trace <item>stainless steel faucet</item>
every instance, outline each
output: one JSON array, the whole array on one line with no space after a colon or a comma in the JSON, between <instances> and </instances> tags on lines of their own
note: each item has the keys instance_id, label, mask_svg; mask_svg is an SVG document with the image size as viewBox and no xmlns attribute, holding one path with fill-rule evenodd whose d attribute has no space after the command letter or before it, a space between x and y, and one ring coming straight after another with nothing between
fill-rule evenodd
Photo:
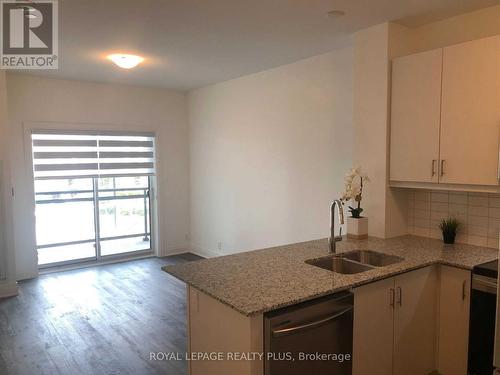
<instances>
[{"instance_id":1,"label":"stainless steel faucet","mask_svg":"<svg viewBox=\"0 0 500 375\"><path fill-rule=\"evenodd\" d=\"M339 224L342 225L344 224L344 216L343 212L342 203L340 200L334 200L331 205L330 212L330 216L331 222L330 220L331 231L329 241L330 253L335 254L336 252L336 242L341 241L342 239L342 229L340 226L339 236L335 236L335 206L337 206L338 212Z\"/></svg>"}]
</instances>

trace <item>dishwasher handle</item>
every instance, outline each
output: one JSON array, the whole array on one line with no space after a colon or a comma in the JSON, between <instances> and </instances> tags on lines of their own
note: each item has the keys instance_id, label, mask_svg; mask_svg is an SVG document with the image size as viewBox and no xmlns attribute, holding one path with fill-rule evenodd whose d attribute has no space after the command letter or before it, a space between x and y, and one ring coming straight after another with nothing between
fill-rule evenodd
<instances>
[{"instance_id":1,"label":"dishwasher handle","mask_svg":"<svg viewBox=\"0 0 500 375\"><path fill-rule=\"evenodd\" d=\"M296 333L305 330L317 327L326 323L337 319L349 312L353 310L353 306L351 306L335 314L314 322L307 323L292 327L272 331L272 335L277 337Z\"/></svg>"},{"instance_id":2,"label":"dishwasher handle","mask_svg":"<svg viewBox=\"0 0 500 375\"><path fill-rule=\"evenodd\" d=\"M474 274L472 278L472 289L480 291L491 294L497 294L497 279L492 278L481 275Z\"/></svg>"}]
</instances>

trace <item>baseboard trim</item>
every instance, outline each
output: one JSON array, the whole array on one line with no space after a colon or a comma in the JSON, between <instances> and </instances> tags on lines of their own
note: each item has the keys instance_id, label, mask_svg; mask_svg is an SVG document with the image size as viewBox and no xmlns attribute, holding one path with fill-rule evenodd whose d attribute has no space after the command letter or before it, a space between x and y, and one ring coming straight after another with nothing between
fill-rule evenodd
<instances>
[{"instance_id":1,"label":"baseboard trim","mask_svg":"<svg viewBox=\"0 0 500 375\"><path fill-rule=\"evenodd\" d=\"M219 253L219 252L211 250L194 245L188 246L190 245L182 245L184 246L173 247L169 248L165 255L159 255L159 257L178 255L182 254L189 253L200 256L204 258L210 258L223 256L228 254Z\"/></svg>"},{"instance_id":2,"label":"baseboard trim","mask_svg":"<svg viewBox=\"0 0 500 375\"><path fill-rule=\"evenodd\" d=\"M168 256L181 254L185 253L190 252L189 247L187 244L181 244L183 245L173 246L168 248L163 252L159 252L157 256L159 257L163 257Z\"/></svg>"},{"instance_id":3,"label":"baseboard trim","mask_svg":"<svg viewBox=\"0 0 500 375\"><path fill-rule=\"evenodd\" d=\"M223 256L225 254L221 254L217 252L216 252L206 249L200 248L202 247L193 246L189 252L196 255L200 256L204 258L210 258Z\"/></svg>"},{"instance_id":4,"label":"baseboard trim","mask_svg":"<svg viewBox=\"0 0 500 375\"><path fill-rule=\"evenodd\" d=\"M19 291L18 288L18 283L16 282L7 282L3 283L0 283L0 298L5 298L10 297L17 296Z\"/></svg>"}]
</instances>

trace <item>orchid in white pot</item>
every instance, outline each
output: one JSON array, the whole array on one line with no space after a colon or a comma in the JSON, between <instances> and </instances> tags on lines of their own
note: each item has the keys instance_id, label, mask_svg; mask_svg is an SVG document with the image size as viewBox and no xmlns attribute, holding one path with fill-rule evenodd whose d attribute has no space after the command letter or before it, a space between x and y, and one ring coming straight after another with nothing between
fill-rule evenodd
<instances>
[{"instance_id":1,"label":"orchid in white pot","mask_svg":"<svg viewBox=\"0 0 500 375\"><path fill-rule=\"evenodd\" d=\"M361 208L361 203L363 195L363 188L365 183L370 181L369 177L364 173L362 171L360 166L357 166L350 169L350 171L346 174L345 179L345 190L342 196L341 201L343 202L350 201L354 202L353 206L348 206L352 217L355 218L362 218L361 213L363 212L363 208ZM355 205L358 207L353 207Z\"/></svg>"}]
</instances>

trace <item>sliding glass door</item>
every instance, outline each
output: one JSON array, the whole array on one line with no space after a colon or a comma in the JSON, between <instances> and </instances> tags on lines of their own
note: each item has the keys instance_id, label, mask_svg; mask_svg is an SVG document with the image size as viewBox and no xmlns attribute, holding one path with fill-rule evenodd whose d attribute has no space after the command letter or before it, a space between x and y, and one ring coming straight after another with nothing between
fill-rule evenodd
<instances>
[{"instance_id":1,"label":"sliding glass door","mask_svg":"<svg viewBox=\"0 0 500 375\"><path fill-rule=\"evenodd\" d=\"M151 236L151 202L150 195L152 179L154 175L154 138L146 136L86 135L42 133L33 135L33 154L37 251L39 267L44 267L76 262L88 261L152 251Z\"/></svg>"},{"instance_id":2,"label":"sliding glass door","mask_svg":"<svg viewBox=\"0 0 500 375\"><path fill-rule=\"evenodd\" d=\"M98 209L99 245L101 256L111 255L151 249L150 212L150 201L149 197L150 185L148 176L139 177L122 177L102 178L98 180Z\"/></svg>"},{"instance_id":3,"label":"sliding glass door","mask_svg":"<svg viewBox=\"0 0 500 375\"><path fill-rule=\"evenodd\" d=\"M44 266L70 262L96 260L103 257L138 252L151 251L151 237L150 180L149 176L136 176L134 177L119 177L43 180L35 182L37 247L39 265Z\"/></svg>"},{"instance_id":4,"label":"sliding glass door","mask_svg":"<svg viewBox=\"0 0 500 375\"><path fill-rule=\"evenodd\" d=\"M89 178L75 179L39 180L35 181L36 223L36 234L39 265L43 265L78 260L89 260L96 259L97 254L95 245L96 237L95 233L93 179Z\"/></svg>"}]
</instances>

